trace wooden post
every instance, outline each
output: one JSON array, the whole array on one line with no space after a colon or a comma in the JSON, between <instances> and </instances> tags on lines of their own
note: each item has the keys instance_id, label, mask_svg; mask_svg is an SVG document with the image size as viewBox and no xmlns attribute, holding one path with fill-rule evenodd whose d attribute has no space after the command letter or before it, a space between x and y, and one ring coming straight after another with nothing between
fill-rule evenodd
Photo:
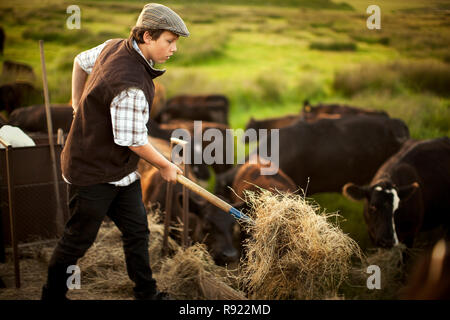
<instances>
[{"instance_id":1,"label":"wooden post","mask_svg":"<svg viewBox=\"0 0 450 320\"><path fill-rule=\"evenodd\" d=\"M59 188L55 151L53 137L53 131L51 115L48 88L46 71L44 51L43 40L39 41L42 70L44 93L46 114L48 133L50 149L51 158L53 171L54 184L54 188L56 200L56 227L57 233L61 235L64 227L63 218Z\"/></svg>"}]
</instances>

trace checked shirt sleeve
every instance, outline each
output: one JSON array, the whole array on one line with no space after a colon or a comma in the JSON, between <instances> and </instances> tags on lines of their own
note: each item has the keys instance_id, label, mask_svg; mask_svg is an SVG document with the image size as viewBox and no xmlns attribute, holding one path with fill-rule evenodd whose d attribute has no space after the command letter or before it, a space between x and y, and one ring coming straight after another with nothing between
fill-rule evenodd
<instances>
[{"instance_id":1,"label":"checked shirt sleeve","mask_svg":"<svg viewBox=\"0 0 450 320\"><path fill-rule=\"evenodd\" d=\"M135 147L144 145L148 143L147 129L146 124L149 117L149 106L147 100L143 91L137 88L128 88L115 97L111 103L111 117L114 139L115 143L121 146L131 146Z\"/></svg>"},{"instance_id":2,"label":"checked shirt sleeve","mask_svg":"<svg viewBox=\"0 0 450 320\"><path fill-rule=\"evenodd\" d=\"M91 73L94 66L96 60L100 54L103 49L110 40L107 40L107 41L91 49L82 52L75 57L75 60L85 72L89 74Z\"/></svg>"}]
</instances>

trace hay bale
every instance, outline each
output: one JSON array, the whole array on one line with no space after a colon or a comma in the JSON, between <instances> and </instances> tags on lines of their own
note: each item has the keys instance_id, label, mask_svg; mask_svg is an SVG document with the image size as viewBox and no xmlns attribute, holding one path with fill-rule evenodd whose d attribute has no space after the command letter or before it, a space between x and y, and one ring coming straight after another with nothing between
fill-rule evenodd
<instances>
[{"instance_id":1,"label":"hay bale","mask_svg":"<svg viewBox=\"0 0 450 320\"><path fill-rule=\"evenodd\" d=\"M250 213L256 224L244 226L252 236L243 244L247 252L247 260L243 262L241 277L242 286L247 289L249 298L254 299L322 299L332 297L336 297L338 288L347 277L351 267L351 258L355 256L360 257L361 253L358 244L327 220L334 215L321 213L318 206L307 202L303 196L281 192L273 193L263 189L258 193L246 192L246 199L252 209Z\"/></svg>"},{"instance_id":2,"label":"hay bale","mask_svg":"<svg viewBox=\"0 0 450 320\"><path fill-rule=\"evenodd\" d=\"M157 279L159 288L167 292L175 299L204 300L239 300L246 299L244 294L232 288L227 276L221 276L224 272L224 268L217 266L208 252L205 245L197 243L186 249L179 249L173 258L168 258L163 262L160 272L154 277Z\"/></svg>"}]
</instances>

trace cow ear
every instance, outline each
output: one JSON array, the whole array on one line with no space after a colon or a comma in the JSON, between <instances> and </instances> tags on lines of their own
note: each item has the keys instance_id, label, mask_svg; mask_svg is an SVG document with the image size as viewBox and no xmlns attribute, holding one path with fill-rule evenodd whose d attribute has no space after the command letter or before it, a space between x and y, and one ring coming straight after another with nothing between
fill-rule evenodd
<instances>
[{"instance_id":1,"label":"cow ear","mask_svg":"<svg viewBox=\"0 0 450 320\"><path fill-rule=\"evenodd\" d=\"M398 194L401 200L404 201L408 200L416 191L419 187L419 183L415 182L411 184L406 186L400 187L398 190Z\"/></svg>"},{"instance_id":2,"label":"cow ear","mask_svg":"<svg viewBox=\"0 0 450 320\"><path fill-rule=\"evenodd\" d=\"M364 198L369 198L369 188L366 186L358 186L352 183L348 183L346 184L345 184L342 190L343 195L348 198L352 200L357 200L355 201L366 199Z\"/></svg>"}]
</instances>

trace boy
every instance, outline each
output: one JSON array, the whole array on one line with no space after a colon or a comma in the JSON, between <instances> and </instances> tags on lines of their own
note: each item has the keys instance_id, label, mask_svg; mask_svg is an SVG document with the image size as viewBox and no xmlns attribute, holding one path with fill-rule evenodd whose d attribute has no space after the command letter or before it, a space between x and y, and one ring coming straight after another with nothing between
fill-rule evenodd
<instances>
[{"instance_id":1,"label":"boy","mask_svg":"<svg viewBox=\"0 0 450 320\"><path fill-rule=\"evenodd\" d=\"M180 169L161 155L148 141L146 127L154 94L153 79L163 74L165 70L154 69L153 64L166 62L176 51L176 42L179 36L189 36L189 32L183 21L174 11L162 5L152 3L145 5L128 39L112 39L97 47L81 53L75 58L72 79L72 103L74 111L74 119L61 158L62 177L69 183L69 207L71 216L50 260L47 283L43 286L42 299L66 299L68 267L77 263L94 241L103 219L107 216L115 223L122 233L123 243L128 275L135 284L134 291L135 298L157 300L167 298L166 294L158 291L149 265L147 216L143 204L137 164L141 157L159 169L163 178L175 184L177 174L182 174Z\"/></svg>"}]
</instances>

